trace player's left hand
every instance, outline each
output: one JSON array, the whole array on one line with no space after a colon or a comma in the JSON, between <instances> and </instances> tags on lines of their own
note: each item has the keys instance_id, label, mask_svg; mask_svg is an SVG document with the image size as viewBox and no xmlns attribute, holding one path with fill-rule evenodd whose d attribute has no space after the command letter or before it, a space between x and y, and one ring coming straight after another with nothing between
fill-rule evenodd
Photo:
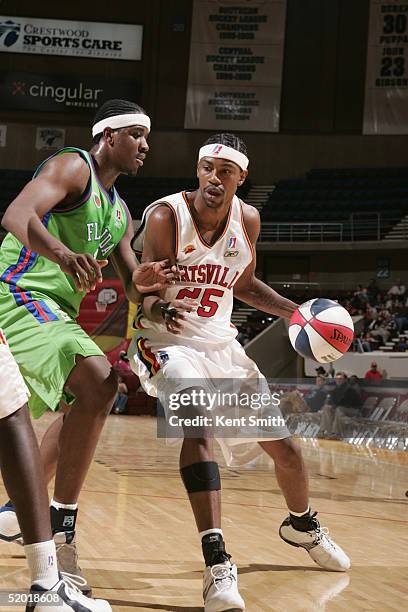
<instances>
[{"instance_id":1,"label":"player's left hand","mask_svg":"<svg viewBox=\"0 0 408 612\"><path fill-rule=\"evenodd\" d=\"M132 280L137 289L141 293L148 293L162 290L163 289L172 284L176 277L176 266L170 266L169 260L164 260L159 262L149 262L141 263L133 273Z\"/></svg>"},{"instance_id":2,"label":"player's left hand","mask_svg":"<svg viewBox=\"0 0 408 612\"><path fill-rule=\"evenodd\" d=\"M189 298L185 298L181 300L173 300L169 302L164 306L160 306L161 313L168 331L177 335L181 333L184 326L183 324L186 320L186 313L196 312L198 306L198 302Z\"/></svg>"}]
</instances>

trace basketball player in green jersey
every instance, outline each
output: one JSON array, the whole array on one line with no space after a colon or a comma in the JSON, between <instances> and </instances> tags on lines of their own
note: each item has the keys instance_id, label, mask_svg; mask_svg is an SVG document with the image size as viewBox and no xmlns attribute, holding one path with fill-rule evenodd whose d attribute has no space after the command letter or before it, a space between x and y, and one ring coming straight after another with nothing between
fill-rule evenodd
<instances>
[{"instance_id":1,"label":"basketball player in green jersey","mask_svg":"<svg viewBox=\"0 0 408 612\"><path fill-rule=\"evenodd\" d=\"M105 420L111 409L117 390L116 376L104 354L75 321L82 298L102 280L101 269L109 258L126 289L127 297L134 302L140 301L141 293L163 287L171 280L172 274L166 262L138 265L130 245L133 234L132 220L125 204L113 185L120 174L136 175L149 150L147 139L150 129L150 120L143 109L131 102L113 99L104 104L95 117L92 133L95 144L89 152L74 147L58 151L39 166L32 179L10 205L3 217L2 225L8 231L0 251L0 323L30 393L29 406L33 417L39 417L49 408L56 410L61 399L73 404L59 434L59 458L56 472L54 496L51 505L52 528L56 542L60 569L78 575L74 535L78 497L91 462ZM83 585L83 592L90 593L89 585Z\"/></svg>"}]
</instances>

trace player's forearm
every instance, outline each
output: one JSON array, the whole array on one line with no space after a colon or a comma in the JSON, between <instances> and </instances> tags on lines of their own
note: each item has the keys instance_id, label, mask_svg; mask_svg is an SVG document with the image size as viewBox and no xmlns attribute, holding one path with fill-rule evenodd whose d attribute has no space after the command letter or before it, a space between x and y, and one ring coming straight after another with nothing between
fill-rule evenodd
<instances>
[{"instance_id":1,"label":"player's forearm","mask_svg":"<svg viewBox=\"0 0 408 612\"><path fill-rule=\"evenodd\" d=\"M2 225L6 230L14 235L24 246L56 263L63 261L64 255L70 252L66 246L48 232L38 215L34 212L18 217L14 214L8 214L7 210L2 221Z\"/></svg>"},{"instance_id":2,"label":"player's forearm","mask_svg":"<svg viewBox=\"0 0 408 612\"><path fill-rule=\"evenodd\" d=\"M297 304L290 300L282 296L260 280L255 278L250 286L234 291L234 297L259 310L277 316L289 319L297 308Z\"/></svg>"},{"instance_id":3,"label":"player's forearm","mask_svg":"<svg viewBox=\"0 0 408 612\"><path fill-rule=\"evenodd\" d=\"M142 302L143 298L142 294L138 291L133 282L130 282L126 287L126 296L128 300L129 301L135 304L139 304Z\"/></svg>"}]
</instances>

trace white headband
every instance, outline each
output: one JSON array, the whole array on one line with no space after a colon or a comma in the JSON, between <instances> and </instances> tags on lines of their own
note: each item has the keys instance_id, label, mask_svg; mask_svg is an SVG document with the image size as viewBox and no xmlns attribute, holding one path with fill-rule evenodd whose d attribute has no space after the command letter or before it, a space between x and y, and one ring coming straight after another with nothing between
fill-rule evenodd
<instances>
[{"instance_id":1,"label":"white headband","mask_svg":"<svg viewBox=\"0 0 408 612\"><path fill-rule=\"evenodd\" d=\"M96 123L92 128L92 137L102 132L106 127L110 127L112 129L116 129L136 125L144 126L150 133L151 123L150 119L147 115L140 113L135 113L131 114L129 113L114 116L104 119Z\"/></svg>"},{"instance_id":2,"label":"white headband","mask_svg":"<svg viewBox=\"0 0 408 612\"><path fill-rule=\"evenodd\" d=\"M230 147L220 144L210 144L204 146L200 148L199 153L199 161L204 157L212 157L226 159L235 163L243 170L247 169L249 163L249 159L242 153Z\"/></svg>"}]
</instances>

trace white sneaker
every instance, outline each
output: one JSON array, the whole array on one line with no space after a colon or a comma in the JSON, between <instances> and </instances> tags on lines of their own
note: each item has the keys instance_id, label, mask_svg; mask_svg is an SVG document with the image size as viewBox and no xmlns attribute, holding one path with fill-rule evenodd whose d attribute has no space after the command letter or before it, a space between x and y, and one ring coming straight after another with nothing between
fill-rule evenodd
<instances>
[{"instance_id":1,"label":"white sneaker","mask_svg":"<svg viewBox=\"0 0 408 612\"><path fill-rule=\"evenodd\" d=\"M245 604L238 591L237 580L237 566L227 561L226 562L205 568L203 583L203 595L205 608L205 612L215 612L240 611L245 610Z\"/></svg>"},{"instance_id":2,"label":"white sneaker","mask_svg":"<svg viewBox=\"0 0 408 612\"><path fill-rule=\"evenodd\" d=\"M108 601L100 599L92 599L85 596L77 587L75 581L70 579L68 575L60 574L60 580L49 590L35 584L31 586L29 597L32 596L33 602L27 603L26 612L64 612L112 612L112 609Z\"/></svg>"},{"instance_id":3,"label":"white sneaker","mask_svg":"<svg viewBox=\"0 0 408 612\"><path fill-rule=\"evenodd\" d=\"M345 571L349 569L351 564L349 557L346 554L329 536L329 532L327 528L321 527L314 514L312 517L313 525L313 529L309 531L302 531L295 529L292 525L289 516L284 520L279 529L279 535L284 541L293 546L304 548L315 562L321 567L327 570L336 571Z\"/></svg>"},{"instance_id":4,"label":"white sneaker","mask_svg":"<svg viewBox=\"0 0 408 612\"><path fill-rule=\"evenodd\" d=\"M22 536L20 528L14 507L11 502L7 502L6 504L0 507L0 539L8 542L17 541L18 543L22 543Z\"/></svg>"}]
</instances>

